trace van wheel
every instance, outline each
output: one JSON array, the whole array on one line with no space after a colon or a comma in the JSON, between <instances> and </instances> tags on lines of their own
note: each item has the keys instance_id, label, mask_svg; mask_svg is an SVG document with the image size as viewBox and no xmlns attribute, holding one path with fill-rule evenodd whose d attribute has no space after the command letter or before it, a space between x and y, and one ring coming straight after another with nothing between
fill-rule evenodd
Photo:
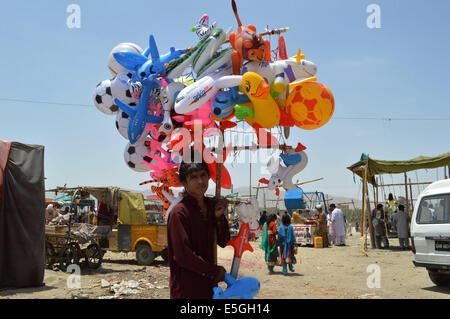
<instances>
[{"instance_id":1,"label":"van wheel","mask_svg":"<svg viewBox=\"0 0 450 319\"><path fill-rule=\"evenodd\" d=\"M152 250L151 246L146 243L140 243L136 248L136 258L139 265L144 265L146 266L151 265L155 257L155 255Z\"/></svg>"},{"instance_id":2,"label":"van wheel","mask_svg":"<svg viewBox=\"0 0 450 319\"><path fill-rule=\"evenodd\" d=\"M446 286L450 284L450 275L448 274L442 274L434 270L429 269L428 272L430 278L433 283L438 286Z\"/></svg>"}]
</instances>

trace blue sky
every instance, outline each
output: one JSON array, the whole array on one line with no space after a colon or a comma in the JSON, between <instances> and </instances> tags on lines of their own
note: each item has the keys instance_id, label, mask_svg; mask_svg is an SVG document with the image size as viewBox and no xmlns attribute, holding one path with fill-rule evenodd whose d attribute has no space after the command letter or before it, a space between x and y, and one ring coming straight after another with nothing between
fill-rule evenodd
<instances>
[{"instance_id":1,"label":"blue sky","mask_svg":"<svg viewBox=\"0 0 450 319\"><path fill-rule=\"evenodd\" d=\"M294 179L305 180L324 177L323 181L303 187L307 191L318 190L341 196L358 196L358 184L346 167L357 161L363 151L376 159L399 160L408 159L421 155L433 156L449 151L450 88L449 71L450 21L448 17L450 2L445 0L421 1L364 1L358 0L274 1L236 0L240 16L244 24L254 24L258 30L289 26L290 30L285 36L288 55L295 55L300 46L308 59L318 65L318 81L327 85L333 93L336 103L333 118L323 127L310 131L294 128L287 143L293 145L300 142L308 147L309 165ZM9 2L0 9L0 34L3 44L0 53L0 138L26 143L45 145L45 171L47 188L59 185L116 185L126 188L147 190L137 184L148 178L148 173L136 173L126 166L123 159L123 151L127 142L116 130L114 124L115 116L106 116L93 106L92 93L97 83L111 77L107 67L107 57L112 47L122 42L133 42L145 48L149 34L154 34L161 53L173 46L181 48L197 44L197 35L188 31L204 12L224 30L237 26L229 0L211 1L132 1L55 1ZM235 187L249 186L248 164L227 165ZM66 24L67 6L73 3L81 7L81 29L69 29ZM373 2L381 7L381 29L368 29L366 7ZM418 177L428 181L436 179L436 171L420 172ZM16 99L55 102L60 104L13 102L6 99ZM256 184L258 179L265 176L253 174L252 183ZM361 120L346 118L376 118L380 120ZM381 120L383 118L420 120ZM63 103L90 106L70 106ZM437 172L443 178L443 169ZM422 120L431 118L448 120ZM273 47L277 39L272 37Z\"/></svg>"}]
</instances>

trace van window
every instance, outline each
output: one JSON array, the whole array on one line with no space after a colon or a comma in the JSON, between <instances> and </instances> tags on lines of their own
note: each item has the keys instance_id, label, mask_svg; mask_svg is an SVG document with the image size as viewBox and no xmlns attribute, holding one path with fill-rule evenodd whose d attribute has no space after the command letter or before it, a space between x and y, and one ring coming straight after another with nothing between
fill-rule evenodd
<instances>
[{"instance_id":1,"label":"van window","mask_svg":"<svg viewBox=\"0 0 450 319\"><path fill-rule=\"evenodd\" d=\"M422 198L418 211L416 221L419 224L433 224L450 223L450 194L440 194Z\"/></svg>"}]
</instances>

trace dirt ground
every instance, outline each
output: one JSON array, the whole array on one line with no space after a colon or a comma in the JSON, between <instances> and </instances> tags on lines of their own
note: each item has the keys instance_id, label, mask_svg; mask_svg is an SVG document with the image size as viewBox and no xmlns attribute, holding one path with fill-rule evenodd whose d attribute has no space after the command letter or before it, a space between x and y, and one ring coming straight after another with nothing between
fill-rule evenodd
<instances>
[{"instance_id":1,"label":"dirt ground","mask_svg":"<svg viewBox=\"0 0 450 319\"><path fill-rule=\"evenodd\" d=\"M368 257L362 256L362 239L359 233L353 232L352 236L347 236L347 246L318 249L311 247L300 247L297 256L298 261L295 267L295 272L285 276L281 274L281 267L275 267L275 274L269 274L264 261L264 253L259 247L259 240L252 243L254 253L244 252L238 276L253 276L261 281L261 290L257 298L278 299L314 298L365 299L416 298L423 299L450 298L450 287L437 287L431 282L425 269L413 267L413 252L398 250L398 239L390 239L391 248L387 250L376 250L368 249ZM0 290L0 298L22 299L27 298L98 299L169 298L169 271L168 264L158 257L153 265L145 267L137 264L134 253L117 253L107 252L101 267L97 270L81 269L80 288L68 289L67 284L68 280L73 283L69 273L46 269L43 287L8 290ZM230 270L233 254L233 247L218 248L218 263ZM379 288L374 287L374 280L369 280L373 288L368 287L368 277L376 274L373 269L379 269Z\"/></svg>"}]
</instances>

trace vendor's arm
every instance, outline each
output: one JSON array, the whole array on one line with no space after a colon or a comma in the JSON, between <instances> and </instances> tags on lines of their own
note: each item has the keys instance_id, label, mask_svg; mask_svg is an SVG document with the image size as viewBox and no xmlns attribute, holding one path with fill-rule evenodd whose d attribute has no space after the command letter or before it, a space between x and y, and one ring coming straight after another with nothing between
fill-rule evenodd
<instances>
[{"instance_id":1,"label":"vendor's arm","mask_svg":"<svg viewBox=\"0 0 450 319\"><path fill-rule=\"evenodd\" d=\"M229 225L227 220L225 216L225 212L229 203L227 199L221 199L214 204L214 212L216 220L216 227L217 243L220 247L224 248L230 240L230 236Z\"/></svg>"},{"instance_id":2,"label":"vendor's arm","mask_svg":"<svg viewBox=\"0 0 450 319\"><path fill-rule=\"evenodd\" d=\"M186 231L186 228L188 224L187 220L185 219L186 209L183 205L177 205L170 214L168 222L169 234L169 241L174 244L172 248L174 253L174 260L179 266L201 275L206 276L212 279L218 278L220 275L222 267L206 262L202 257L197 255L192 249L188 235Z\"/></svg>"},{"instance_id":3,"label":"vendor's arm","mask_svg":"<svg viewBox=\"0 0 450 319\"><path fill-rule=\"evenodd\" d=\"M217 233L217 244L222 248L226 247L226 245L230 240L230 234L228 222L225 216L223 215L217 219L216 227Z\"/></svg>"}]
</instances>

